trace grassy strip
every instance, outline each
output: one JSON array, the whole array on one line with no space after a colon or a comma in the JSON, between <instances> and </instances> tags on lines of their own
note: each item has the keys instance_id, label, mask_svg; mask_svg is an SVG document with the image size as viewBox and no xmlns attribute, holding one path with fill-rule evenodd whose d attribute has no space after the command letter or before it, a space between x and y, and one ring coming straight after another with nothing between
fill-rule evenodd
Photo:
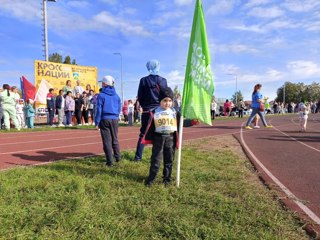
<instances>
[{"instance_id":1,"label":"grassy strip","mask_svg":"<svg viewBox=\"0 0 320 240\"><path fill-rule=\"evenodd\" d=\"M183 150L183 157L181 177L182 186L179 190L175 186L163 187L160 176L157 183L150 188L144 187L143 182L148 172L149 161L145 159L142 163L127 161L133 158L133 152L123 152L123 161L113 168L106 168L102 157L97 157L71 161L63 161L44 166L29 168L17 168L0 173L0 238L7 239L251 239L307 239L294 215L282 209L269 191L262 186L255 175L249 168L248 162L240 154L232 152L228 145L222 143L233 141L232 137L225 137L219 143L214 139L199 141L187 146ZM146 149L144 157L150 156L150 149ZM217 148L212 152L212 146Z\"/></svg>"}]
</instances>

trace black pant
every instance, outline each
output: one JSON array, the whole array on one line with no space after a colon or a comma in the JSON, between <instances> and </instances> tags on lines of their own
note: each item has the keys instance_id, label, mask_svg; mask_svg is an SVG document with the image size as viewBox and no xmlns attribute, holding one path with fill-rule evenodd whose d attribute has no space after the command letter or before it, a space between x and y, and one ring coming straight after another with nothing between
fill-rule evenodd
<instances>
[{"instance_id":1,"label":"black pant","mask_svg":"<svg viewBox=\"0 0 320 240\"><path fill-rule=\"evenodd\" d=\"M82 113L83 119L84 117L84 121L87 125L88 121L88 110L83 110Z\"/></svg>"},{"instance_id":2,"label":"black pant","mask_svg":"<svg viewBox=\"0 0 320 240\"><path fill-rule=\"evenodd\" d=\"M147 128L150 116L150 112L143 112L141 116L141 125L139 137L136 150L135 156L135 160L140 160L142 159L143 149L144 151L144 146L141 142L144 135L146 131L146 127Z\"/></svg>"},{"instance_id":3,"label":"black pant","mask_svg":"<svg viewBox=\"0 0 320 240\"><path fill-rule=\"evenodd\" d=\"M239 118L243 118L243 109L240 109L239 108L238 113Z\"/></svg>"},{"instance_id":4,"label":"black pant","mask_svg":"<svg viewBox=\"0 0 320 240\"><path fill-rule=\"evenodd\" d=\"M147 183L152 183L155 179L159 170L162 158L163 158L164 162L163 175L163 181L167 183L169 183L171 180L172 167L174 158L175 151L174 134L168 135L161 135L156 133L154 134L153 143L151 160L151 164L148 178Z\"/></svg>"},{"instance_id":5,"label":"black pant","mask_svg":"<svg viewBox=\"0 0 320 240\"><path fill-rule=\"evenodd\" d=\"M211 110L211 117L214 121L215 117L215 110Z\"/></svg>"},{"instance_id":6,"label":"black pant","mask_svg":"<svg viewBox=\"0 0 320 240\"><path fill-rule=\"evenodd\" d=\"M82 113L80 109L75 109L75 115L77 122L77 124L81 124L82 122Z\"/></svg>"},{"instance_id":7,"label":"black pant","mask_svg":"<svg viewBox=\"0 0 320 240\"><path fill-rule=\"evenodd\" d=\"M118 161L119 161L121 157L120 154L120 149L118 139L118 118L117 120L113 119L107 119L105 120L101 120L99 126L102 139L103 147L104 153L105 151L106 160L106 164L110 166L112 166L113 160L113 154L117 162Z\"/></svg>"}]
</instances>

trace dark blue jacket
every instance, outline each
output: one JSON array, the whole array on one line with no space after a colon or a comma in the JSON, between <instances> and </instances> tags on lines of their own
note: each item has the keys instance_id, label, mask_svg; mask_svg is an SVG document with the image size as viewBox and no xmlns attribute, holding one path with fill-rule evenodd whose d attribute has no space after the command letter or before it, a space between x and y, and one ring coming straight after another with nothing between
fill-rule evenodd
<instances>
[{"instance_id":1,"label":"dark blue jacket","mask_svg":"<svg viewBox=\"0 0 320 240\"><path fill-rule=\"evenodd\" d=\"M96 114L95 121L96 126L98 126L101 120L108 119L119 119L119 115L121 110L121 102L120 98L117 94L114 87L109 86L105 86L102 90L97 99L97 110Z\"/></svg>"},{"instance_id":2,"label":"dark blue jacket","mask_svg":"<svg viewBox=\"0 0 320 240\"><path fill-rule=\"evenodd\" d=\"M161 88L166 88L167 86L167 80L157 75L148 75L150 76L143 77L140 81L140 82L138 90L138 99L140 104L143 109L143 111L148 111L158 106L159 106L159 93Z\"/></svg>"},{"instance_id":3,"label":"dark blue jacket","mask_svg":"<svg viewBox=\"0 0 320 240\"><path fill-rule=\"evenodd\" d=\"M53 94L49 93L47 95L47 108L50 109L55 109L55 98ZM50 99L50 100L48 99L49 97Z\"/></svg>"},{"instance_id":4,"label":"dark blue jacket","mask_svg":"<svg viewBox=\"0 0 320 240\"><path fill-rule=\"evenodd\" d=\"M56 102L56 109L61 109L62 105L61 107L62 103L62 100L63 96L59 95L58 97L57 95Z\"/></svg>"}]
</instances>

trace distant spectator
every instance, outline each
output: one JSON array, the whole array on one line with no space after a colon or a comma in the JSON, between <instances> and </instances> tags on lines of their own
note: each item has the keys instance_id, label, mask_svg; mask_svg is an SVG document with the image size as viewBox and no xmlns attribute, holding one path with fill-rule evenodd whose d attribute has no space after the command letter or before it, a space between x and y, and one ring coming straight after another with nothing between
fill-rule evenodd
<instances>
[{"instance_id":1,"label":"distant spectator","mask_svg":"<svg viewBox=\"0 0 320 240\"><path fill-rule=\"evenodd\" d=\"M126 99L123 104L122 111L122 112L124 119L124 123L128 123L128 102Z\"/></svg>"},{"instance_id":2,"label":"distant spectator","mask_svg":"<svg viewBox=\"0 0 320 240\"><path fill-rule=\"evenodd\" d=\"M67 80L66 83L66 84L62 89L64 92L64 96L66 96L68 92L68 91L73 92L72 85L71 84L71 80Z\"/></svg>"},{"instance_id":3,"label":"distant spectator","mask_svg":"<svg viewBox=\"0 0 320 240\"><path fill-rule=\"evenodd\" d=\"M72 92L70 91L68 91L65 100L65 108L66 122L66 126L72 126L72 115L75 110L75 102L73 98L72 97Z\"/></svg>"},{"instance_id":4,"label":"distant spectator","mask_svg":"<svg viewBox=\"0 0 320 240\"><path fill-rule=\"evenodd\" d=\"M16 129L20 130L20 126L16 116L16 96L10 91L10 87L8 84L4 84L3 86L3 90L0 94L0 105L2 105L3 112L4 118L4 122L5 128L6 130L10 130L10 118L11 118L13 122Z\"/></svg>"},{"instance_id":5,"label":"distant spectator","mask_svg":"<svg viewBox=\"0 0 320 240\"><path fill-rule=\"evenodd\" d=\"M35 111L33 107L34 101L31 99L30 99L27 101L27 105L25 109L26 119L27 127L33 129L34 127L34 121Z\"/></svg>"},{"instance_id":6,"label":"distant spectator","mask_svg":"<svg viewBox=\"0 0 320 240\"><path fill-rule=\"evenodd\" d=\"M51 127L55 127L54 123L55 107L55 100L54 89L52 88L50 88L46 98L47 100L48 117L48 122Z\"/></svg>"},{"instance_id":7,"label":"distant spectator","mask_svg":"<svg viewBox=\"0 0 320 240\"><path fill-rule=\"evenodd\" d=\"M131 99L130 101L129 99L128 104L128 120L129 126L133 126L133 118L134 110L134 106Z\"/></svg>"},{"instance_id":8,"label":"distant spectator","mask_svg":"<svg viewBox=\"0 0 320 240\"><path fill-rule=\"evenodd\" d=\"M76 82L76 86L74 88L74 96L76 96L78 92L79 93L81 97L84 91L83 87L80 85L80 80L77 80Z\"/></svg>"},{"instance_id":9,"label":"distant spectator","mask_svg":"<svg viewBox=\"0 0 320 240\"><path fill-rule=\"evenodd\" d=\"M63 90L59 90L59 94L56 99L56 110L58 114L58 127L62 127L64 126L63 121L64 123L65 109L65 103L64 92Z\"/></svg>"},{"instance_id":10,"label":"distant spectator","mask_svg":"<svg viewBox=\"0 0 320 240\"><path fill-rule=\"evenodd\" d=\"M223 110L224 114L224 116L230 116L231 110L231 104L227 98L226 101L224 104Z\"/></svg>"},{"instance_id":11,"label":"distant spectator","mask_svg":"<svg viewBox=\"0 0 320 240\"><path fill-rule=\"evenodd\" d=\"M217 108L217 104L214 98L213 97L211 104L211 117L213 121L215 118L215 116Z\"/></svg>"}]
</instances>

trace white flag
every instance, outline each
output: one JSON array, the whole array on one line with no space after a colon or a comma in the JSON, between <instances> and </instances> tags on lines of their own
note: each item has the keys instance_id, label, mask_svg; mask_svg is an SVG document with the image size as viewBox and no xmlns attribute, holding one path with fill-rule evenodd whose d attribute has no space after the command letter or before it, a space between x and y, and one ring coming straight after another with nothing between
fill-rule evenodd
<instances>
[{"instance_id":1,"label":"white flag","mask_svg":"<svg viewBox=\"0 0 320 240\"><path fill-rule=\"evenodd\" d=\"M47 94L49 93L49 89L52 88L52 85L48 82L47 81L42 79L41 83L40 84L35 97L35 101L38 103L45 104L47 103Z\"/></svg>"}]
</instances>

